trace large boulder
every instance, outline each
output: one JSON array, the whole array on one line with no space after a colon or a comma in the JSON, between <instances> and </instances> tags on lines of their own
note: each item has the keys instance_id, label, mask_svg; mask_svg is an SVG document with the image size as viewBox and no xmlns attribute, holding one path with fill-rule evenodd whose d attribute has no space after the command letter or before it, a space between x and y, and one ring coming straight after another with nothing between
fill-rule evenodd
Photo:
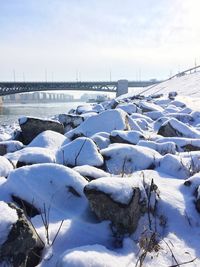
<instances>
[{"instance_id":1,"label":"large boulder","mask_svg":"<svg viewBox=\"0 0 200 267\"><path fill-rule=\"evenodd\" d=\"M96 133L101 132L105 132L109 133L114 130L129 130L130 126L128 121L128 117L127 113L119 109L117 110L108 110L101 113L97 115L90 117L81 124L81 125L65 134L67 137L72 139L76 136L80 136L83 135L89 137L90 137Z\"/></svg>"},{"instance_id":2,"label":"large boulder","mask_svg":"<svg viewBox=\"0 0 200 267\"><path fill-rule=\"evenodd\" d=\"M31 259L32 251L37 248L42 249L44 245L40 240L38 236L33 228L30 223L25 216L22 210L18 208L13 204L7 204L1 202L1 209L3 207L4 212L7 211L7 215L9 218L4 217L3 221L1 218L1 222L5 227L5 223L9 228L5 229L7 231L7 235L4 242L0 244L0 266L11 266L15 267L34 266L39 263L38 261L33 263L33 259Z\"/></svg>"},{"instance_id":3,"label":"large boulder","mask_svg":"<svg viewBox=\"0 0 200 267\"><path fill-rule=\"evenodd\" d=\"M58 151L56 156L57 162L57 163L62 164L66 166L78 166L83 165L98 166L102 166L103 164L103 158L98 149L98 148L92 139L84 137L79 137L70 143L62 147Z\"/></svg>"},{"instance_id":4,"label":"large boulder","mask_svg":"<svg viewBox=\"0 0 200 267\"><path fill-rule=\"evenodd\" d=\"M86 179L77 172L71 169L64 166L53 163L46 163L42 164L36 164L29 166L25 166L17 169L11 172L7 180L4 184L4 188L15 201L14 196L34 206L38 210L44 211L44 204L47 209L51 206L51 210L52 214L55 209L60 211L62 208L66 213L73 211L74 214L76 210L84 209L86 203L85 198L83 192L83 188L87 183Z\"/></svg>"},{"instance_id":5,"label":"large boulder","mask_svg":"<svg viewBox=\"0 0 200 267\"><path fill-rule=\"evenodd\" d=\"M29 143L28 147L38 147L47 148L54 151L61 147L63 144L64 142L65 144L70 141L62 134L56 132L54 131L49 130L45 131L36 136L31 142L32 143Z\"/></svg>"},{"instance_id":6,"label":"large boulder","mask_svg":"<svg viewBox=\"0 0 200 267\"><path fill-rule=\"evenodd\" d=\"M114 143L116 144L112 144L107 148L101 150L101 154L102 154L104 158L105 166L106 171L112 174L122 175L125 174L130 174L138 170L153 169L154 169L161 156L159 153L152 149L145 147L137 146L139 145L122 144Z\"/></svg>"},{"instance_id":7,"label":"large boulder","mask_svg":"<svg viewBox=\"0 0 200 267\"><path fill-rule=\"evenodd\" d=\"M110 220L115 228L116 228L117 232L122 234L127 233L131 233L135 231L137 227L138 222L141 215L142 208L144 208L144 203L142 198L142 194L138 184L138 180L133 178L104 177L96 180L92 181L84 187L84 192L89 201L90 207L91 209L96 215L100 220Z\"/></svg>"},{"instance_id":8,"label":"large boulder","mask_svg":"<svg viewBox=\"0 0 200 267\"><path fill-rule=\"evenodd\" d=\"M181 122L174 118L167 120L160 128L158 131L158 134L163 136L166 137L179 137L196 138L200 138L200 132L193 127L191 127Z\"/></svg>"},{"instance_id":9,"label":"large boulder","mask_svg":"<svg viewBox=\"0 0 200 267\"><path fill-rule=\"evenodd\" d=\"M47 120L38 118L30 117L24 117L19 119L19 124L21 128L22 131L23 141L24 144L29 144L36 136L42 132L47 130L51 130L59 133L64 134L64 127L60 122L52 120Z\"/></svg>"}]
</instances>

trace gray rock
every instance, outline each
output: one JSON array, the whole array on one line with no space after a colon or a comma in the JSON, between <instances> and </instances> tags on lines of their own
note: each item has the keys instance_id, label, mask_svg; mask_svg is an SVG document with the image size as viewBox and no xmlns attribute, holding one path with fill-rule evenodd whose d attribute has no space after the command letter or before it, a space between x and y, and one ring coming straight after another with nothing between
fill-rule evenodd
<instances>
[{"instance_id":1,"label":"gray rock","mask_svg":"<svg viewBox=\"0 0 200 267\"><path fill-rule=\"evenodd\" d=\"M59 114L58 118L59 122L63 124L65 129L65 133L66 132L77 127L78 126L84 121L84 118L78 115L66 114Z\"/></svg>"},{"instance_id":2,"label":"gray rock","mask_svg":"<svg viewBox=\"0 0 200 267\"><path fill-rule=\"evenodd\" d=\"M23 141L24 144L29 144L36 136L42 132L47 130L51 130L59 133L64 134L64 127L60 122L51 120L47 120L36 118L30 117L26 117L18 120L22 131Z\"/></svg>"},{"instance_id":3,"label":"gray rock","mask_svg":"<svg viewBox=\"0 0 200 267\"><path fill-rule=\"evenodd\" d=\"M135 231L137 227L139 219L141 215L141 209L140 198L141 194L139 188L133 188L131 200L128 204L124 204L114 201L111 196L100 191L93 189L86 185L84 189L84 192L89 201L91 209L96 215L100 220L110 220L117 230L117 232L122 234L127 233L131 233Z\"/></svg>"},{"instance_id":4,"label":"gray rock","mask_svg":"<svg viewBox=\"0 0 200 267\"><path fill-rule=\"evenodd\" d=\"M42 243L39 239L30 223L29 222L26 218L22 210L18 208L13 204L12 203L8 205L12 208L17 210L18 220L15 224L14 223L9 233L6 241L1 245L0 250L0 263L4 263L8 264L8 266L18 267L33 266L29 257L29 252L30 254L32 250L37 247L42 249L44 245ZM29 263L29 265L27 265L27 260Z\"/></svg>"},{"instance_id":5,"label":"gray rock","mask_svg":"<svg viewBox=\"0 0 200 267\"><path fill-rule=\"evenodd\" d=\"M170 123L165 123L167 124L162 125L159 130L158 133L158 135L161 135L165 137L177 137L182 136L177 130L172 127Z\"/></svg>"}]
</instances>

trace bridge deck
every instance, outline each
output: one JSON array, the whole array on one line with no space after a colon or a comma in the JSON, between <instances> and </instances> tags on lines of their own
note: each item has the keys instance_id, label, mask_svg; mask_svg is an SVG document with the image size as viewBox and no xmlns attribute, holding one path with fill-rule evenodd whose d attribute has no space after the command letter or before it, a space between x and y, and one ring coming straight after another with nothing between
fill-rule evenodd
<instances>
[{"instance_id":1,"label":"bridge deck","mask_svg":"<svg viewBox=\"0 0 200 267\"><path fill-rule=\"evenodd\" d=\"M95 82L0 82L0 96L14 94L18 93L39 91L64 90L72 90L87 91L108 92L117 92L118 81L99 81ZM131 87L145 87L157 83L154 81L128 81L128 86Z\"/></svg>"}]
</instances>

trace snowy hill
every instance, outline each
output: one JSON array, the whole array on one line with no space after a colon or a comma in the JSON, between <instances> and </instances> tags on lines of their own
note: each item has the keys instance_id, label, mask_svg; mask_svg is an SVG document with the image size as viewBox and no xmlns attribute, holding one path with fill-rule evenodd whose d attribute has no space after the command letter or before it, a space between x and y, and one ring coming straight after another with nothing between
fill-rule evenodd
<instances>
[{"instance_id":1,"label":"snowy hill","mask_svg":"<svg viewBox=\"0 0 200 267\"><path fill-rule=\"evenodd\" d=\"M175 77L171 79L161 83L155 86L149 88L152 88L146 92L146 94L150 94L161 93L166 94L170 92L171 91L175 91L180 95L196 97L200 97L200 72L194 72L196 73L189 74L179 77Z\"/></svg>"}]
</instances>

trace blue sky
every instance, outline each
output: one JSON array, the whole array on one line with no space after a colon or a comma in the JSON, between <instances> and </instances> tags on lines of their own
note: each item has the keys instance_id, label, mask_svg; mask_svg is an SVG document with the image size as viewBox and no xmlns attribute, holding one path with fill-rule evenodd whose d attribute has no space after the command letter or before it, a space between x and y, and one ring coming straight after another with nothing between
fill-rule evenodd
<instances>
[{"instance_id":1,"label":"blue sky","mask_svg":"<svg viewBox=\"0 0 200 267\"><path fill-rule=\"evenodd\" d=\"M75 80L77 77L82 80L110 80L110 71L113 80L124 78L131 80L139 79L164 78L181 70L194 65L195 58L200 65L200 18L199 14L200 6L200 0L77 0L0 0L0 80L13 80L13 70L17 80L44 80L47 72L47 80Z\"/></svg>"}]
</instances>

